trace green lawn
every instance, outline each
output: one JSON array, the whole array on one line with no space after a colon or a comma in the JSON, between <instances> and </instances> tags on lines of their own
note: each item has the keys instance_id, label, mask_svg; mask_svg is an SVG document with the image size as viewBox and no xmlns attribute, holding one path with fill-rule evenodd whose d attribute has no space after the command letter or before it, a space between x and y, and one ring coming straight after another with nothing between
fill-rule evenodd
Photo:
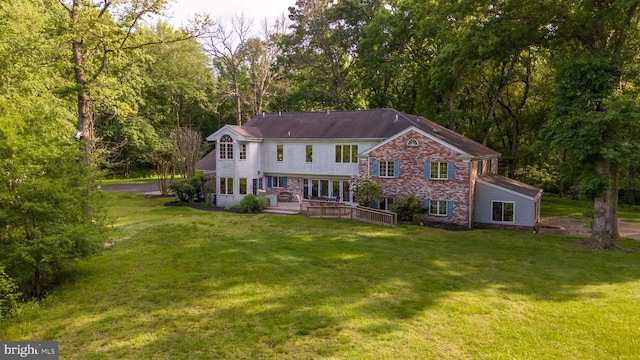
<instances>
[{"instance_id":1,"label":"green lawn","mask_svg":"<svg viewBox=\"0 0 640 360\"><path fill-rule=\"evenodd\" d=\"M454 232L407 225L390 228L296 216L245 215L162 206L166 200L126 194L106 194L115 242L104 254L79 263L63 277L62 285L42 303L25 306L11 322L0 325L0 339L18 340L41 339L60 341L60 359L320 359L637 359L640 346L640 242L620 239L620 245L635 252L592 252L578 245L580 238L491 230Z\"/></svg>"}]
</instances>

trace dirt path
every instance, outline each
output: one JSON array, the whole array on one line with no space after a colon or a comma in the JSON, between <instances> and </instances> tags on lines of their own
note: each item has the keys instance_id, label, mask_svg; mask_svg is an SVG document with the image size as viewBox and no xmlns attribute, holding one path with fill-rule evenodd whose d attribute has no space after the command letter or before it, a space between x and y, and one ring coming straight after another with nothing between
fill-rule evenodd
<instances>
[{"instance_id":1,"label":"dirt path","mask_svg":"<svg viewBox=\"0 0 640 360\"><path fill-rule=\"evenodd\" d=\"M589 223L584 223L572 218L560 217L546 217L541 219L541 224L549 226L556 226L564 228L567 235L582 237L587 238L591 236L591 231ZM618 219L619 237L640 240L640 221L637 219Z\"/></svg>"}]
</instances>

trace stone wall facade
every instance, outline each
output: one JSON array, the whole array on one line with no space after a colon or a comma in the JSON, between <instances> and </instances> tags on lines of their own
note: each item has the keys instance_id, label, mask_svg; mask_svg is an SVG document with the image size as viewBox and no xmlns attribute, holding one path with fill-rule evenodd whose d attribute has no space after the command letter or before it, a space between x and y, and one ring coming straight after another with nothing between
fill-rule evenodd
<instances>
[{"instance_id":1,"label":"stone wall facade","mask_svg":"<svg viewBox=\"0 0 640 360\"><path fill-rule=\"evenodd\" d=\"M460 154L436 141L429 138L416 131L409 131L369 153L369 159L363 159L360 163L360 171L364 174L374 174L373 166L375 161L392 161L399 160L400 169L398 178L373 177L382 186L385 198L400 198L412 194L423 200L453 201L453 216L428 215L430 221L449 223L466 227L472 227L471 217L472 199L471 162L460 159ZM434 162L454 162L454 180L425 179L425 161Z\"/></svg>"}]
</instances>

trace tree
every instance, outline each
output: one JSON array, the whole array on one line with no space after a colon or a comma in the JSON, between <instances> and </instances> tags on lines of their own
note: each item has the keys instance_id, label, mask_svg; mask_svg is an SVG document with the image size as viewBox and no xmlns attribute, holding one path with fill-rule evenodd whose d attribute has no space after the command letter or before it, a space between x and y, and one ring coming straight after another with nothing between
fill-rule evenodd
<instances>
[{"instance_id":1,"label":"tree","mask_svg":"<svg viewBox=\"0 0 640 360\"><path fill-rule=\"evenodd\" d=\"M156 173L158 177L158 185L162 195L168 195L169 191L169 187L174 179L176 162L175 155L173 151L168 149L159 148L154 150L153 155L156 166Z\"/></svg>"},{"instance_id":2,"label":"tree","mask_svg":"<svg viewBox=\"0 0 640 360\"><path fill-rule=\"evenodd\" d=\"M56 99L44 93L43 96L15 98L10 101L0 97L0 226L3 230L0 236L0 263L4 264L6 274L14 280L23 299L43 297L53 284L59 272L79 258L87 257L100 251L105 241L101 234L99 214L95 211L88 213L96 194L91 197L83 196L89 186L86 167L77 161L79 153L70 136L72 126L69 120L72 116Z\"/></svg>"},{"instance_id":3,"label":"tree","mask_svg":"<svg viewBox=\"0 0 640 360\"><path fill-rule=\"evenodd\" d=\"M196 171L195 167L203 152L202 136L199 133L191 129L183 127L172 130L170 137L174 144L175 148L176 167L179 173L181 174L186 178L191 178L195 175Z\"/></svg>"},{"instance_id":4,"label":"tree","mask_svg":"<svg viewBox=\"0 0 640 360\"><path fill-rule=\"evenodd\" d=\"M229 76L229 82L223 95L223 100L230 96L234 101L234 112L237 124L242 126L242 103L240 87L242 66L244 62L243 52L242 50L247 41L252 21L241 15L232 18L229 25L223 22L210 26L206 36L203 41L205 50L213 61L213 65L218 69L219 75L226 74Z\"/></svg>"},{"instance_id":5,"label":"tree","mask_svg":"<svg viewBox=\"0 0 640 360\"><path fill-rule=\"evenodd\" d=\"M640 1L599 0L588 2L562 2L557 21L551 25L556 27L559 48L564 57L555 59L557 70L555 115L554 122L548 130L548 137L553 145L566 151L568 163L578 182L579 189L594 201L594 210L590 246L595 249L608 249L617 248L613 240L618 237L617 222L618 190L621 169L638 161L640 128L637 86L626 86L630 68L640 47L634 40L639 35L637 11Z\"/></svg>"},{"instance_id":6,"label":"tree","mask_svg":"<svg viewBox=\"0 0 640 360\"><path fill-rule=\"evenodd\" d=\"M351 177L349 184L350 184L350 189L354 194L354 201L358 203L359 205L367 207L373 207L377 208L379 203L383 196L382 188L372 177L363 175L356 175Z\"/></svg>"},{"instance_id":7,"label":"tree","mask_svg":"<svg viewBox=\"0 0 640 360\"><path fill-rule=\"evenodd\" d=\"M271 26L265 21L262 25L260 38L250 38L244 45L242 51L247 74L247 80L249 87L248 96L245 96L248 113L247 115L252 116L260 113L271 105L271 102L285 89L277 83L283 81L282 74L282 68L276 65L280 54L280 50L277 43L284 35L286 28L286 20L284 17L275 21L274 26Z\"/></svg>"},{"instance_id":8,"label":"tree","mask_svg":"<svg viewBox=\"0 0 640 360\"><path fill-rule=\"evenodd\" d=\"M92 93L99 89L99 82L102 76L109 71L111 63L127 52L160 42L180 41L196 35L187 33L182 38L164 39L147 43L135 42L136 30L145 18L155 15L161 15L161 11L167 6L167 0L146 0L142 1L132 0L117 1L111 0L58 0L60 5L66 10L69 20L65 34L71 49L71 63L73 70L74 87L71 89L76 93L77 110L78 136L82 137L84 160L85 165L89 166L91 162L90 155L94 149L94 119L91 105Z\"/></svg>"},{"instance_id":9,"label":"tree","mask_svg":"<svg viewBox=\"0 0 640 360\"><path fill-rule=\"evenodd\" d=\"M298 0L295 7L289 8L293 32L284 37L281 44L283 51L283 62L288 74L296 85L290 98L291 107L302 110L330 107L338 109L352 109L361 108L365 106L360 96L354 71L357 60L357 45L361 38L364 25L372 19L375 12L383 3L378 0L357 1L349 0L336 2L325 0Z\"/></svg>"}]
</instances>

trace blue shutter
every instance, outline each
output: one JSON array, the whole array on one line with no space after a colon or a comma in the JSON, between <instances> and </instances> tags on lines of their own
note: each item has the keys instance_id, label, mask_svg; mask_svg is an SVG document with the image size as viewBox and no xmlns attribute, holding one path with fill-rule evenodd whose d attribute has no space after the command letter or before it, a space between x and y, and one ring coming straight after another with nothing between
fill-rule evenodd
<instances>
[{"instance_id":1,"label":"blue shutter","mask_svg":"<svg viewBox=\"0 0 640 360\"><path fill-rule=\"evenodd\" d=\"M272 178L273 177L269 176L267 178L267 187L270 188L272 187Z\"/></svg>"},{"instance_id":2,"label":"blue shutter","mask_svg":"<svg viewBox=\"0 0 640 360\"><path fill-rule=\"evenodd\" d=\"M454 162L448 162L448 180L453 180L454 178Z\"/></svg>"},{"instance_id":3,"label":"blue shutter","mask_svg":"<svg viewBox=\"0 0 640 360\"><path fill-rule=\"evenodd\" d=\"M429 161L425 161L424 164L424 175L425 179L430 179L430 163Z\"/></svg>"},{"instance_id":4,"label":"blue shutter","mask_svg":"<svg viewBox=\"0 0 640 360\"><path fill-rule=\"evenodd\" d=\"M447 215L448 217L452 217L453 215L453 202L451 201L447 201L446 205L447 207Z\"/></svg>"},{"instance_id":5,"label":"blue shutter","mask_svg":"<svg viewBox=\"0 0 640 360\"><path fill-rule=\"evenodd\" d=\"M394 178L399 178L400 176L400 162L399 160L395 160L394 163Z\"/></svg>"},{"instance_id":6,"label":"blue shutter","mask_svg":"<svg viewBox=\"0 0 640 360\"><path fill-rule=\"evenodd\" d=\"M375 177L379 176L379 161L377 160L374 161L373 170L373 176Z\"/></svg>"},{"instance_id":7,"label":"blue shutter","mask_svg":"<svg viewBox=\"0 0 640 360\"><path fill-rule=\"evenodd\" d=\"M283 176L283 188L287 188L287 179L289 179L285 176L284 178Z\"/></svg>"},{"instance_id":8,"label":"blue shutter","mask_svg":"<svg viewBox=\"0 0 640 360\"><path fill-rule=\"evenodd\" d=\"M423 207L427 208L425 209L427 210L423 213L427 215L429 214L430 200L423 200Z\"/></svg>"}]
</instances>

